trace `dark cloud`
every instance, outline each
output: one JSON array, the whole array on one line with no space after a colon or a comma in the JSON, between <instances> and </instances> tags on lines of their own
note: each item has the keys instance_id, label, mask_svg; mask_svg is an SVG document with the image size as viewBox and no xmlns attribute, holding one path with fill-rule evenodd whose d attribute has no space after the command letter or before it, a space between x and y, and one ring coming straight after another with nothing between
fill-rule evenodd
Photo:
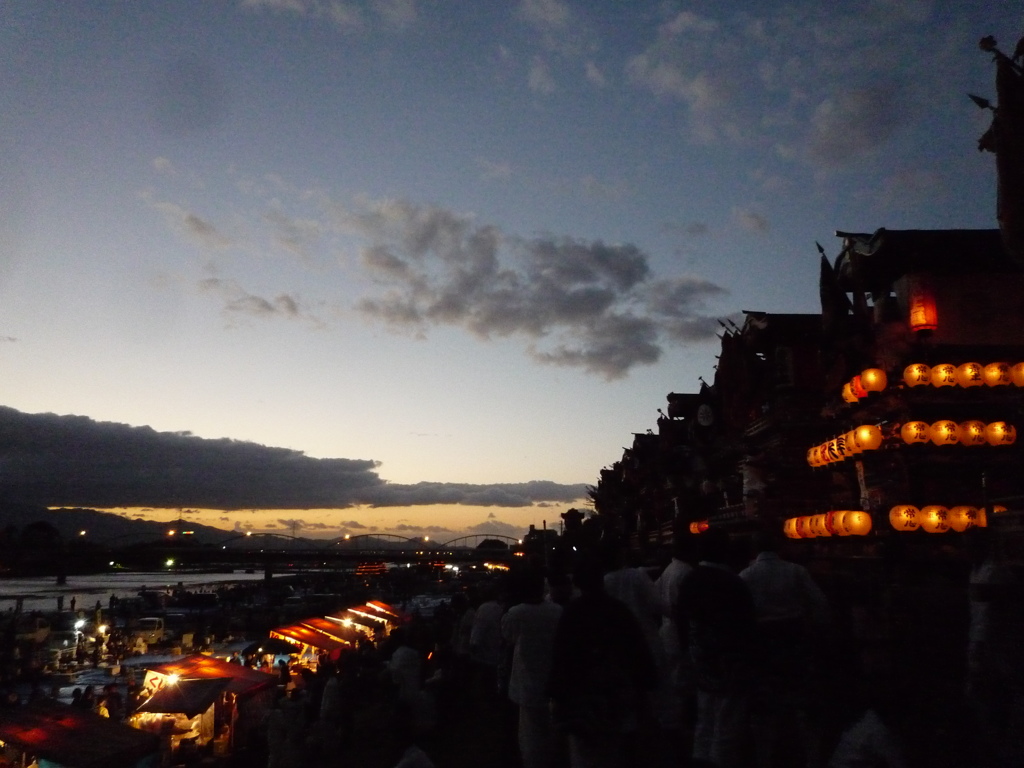
<instances>
[{"instance_id":1,"label":"dark cloud","mask_svg":"<svg viewBox=\"0 0 1024 768\"><path fill-rule=\"evenodd\" d=\"M51 506L108 507L200 508L230 510L344 508L359 506L416 506L443 503L451 504L520 507L543 501L570 502L586 496L585 485L561 485L548 481L484 486L446 483L390 484L378 477L376 460L314 459L298 451L226 439L202 439L186 433L161 433L152 429L91 420L85 417L24 413L0 406L0 471L6 500ZM341 525L353 528L366 527L353 520ZM280 523L289 528L294 521L281 519Z\"/></svg>"},{"instance_id":2,"label":"dark cloud","mask_svg":"<svg viewBox=\"0 0 1024 768\"><path fill-rule=\"evenodd\" d=\"M481 534L497 534L514 537L520 537L524 531L522 527L496 520L488 520L471 526L467 529L470 533Z\"/></svg>"},{"instance_id":3,"label":"dark cloud","mask_svg":"<svg viewBox=\"0 0 1024 768\"><path fill-rule=\"evenodd\" d=\"M339 527L351 529L367 529L367 526L357 521L352 520L339 523Z\"/></svg>"},{"instance_id":4,"label":"dark cloud","mask_svg":"<svg viewBox=\"0 0 1024 768\"><path fill-rule=\"evenodd\" d=\"M685 338L676 333L677 318L645 314L648 292L662 290L651 278L648 256L633 244L615 244L564 237L523 238L506 236L493 226L477 224L473 219L438 207L389 200L364 203L358 212L344 214L347 226L370 241L362 253L362 265L382 289L358 302L358 308L369 317L421 335L434 326L459 326L481 338L522 336L531 357L545 363L577 367L612 380L624 376L635 366L651 364L660 359L663 334L694 341L704 328L711 339L715 318L704 315L708 300L725 295L725 290L706 281L690 281L702 290L677 293L677 298L691 302L674 310L693 321Z\"/></svg>"},{"instance_id":5,"label":"dark cloud","mask_svg":"<svg viewBox=\"0 0 1024 768\"><path fill-rule=\"evenodd\" d=\"M427 504L454 504L479 506L524 507L539 501L553 501L570 502L586 497L586 485L562 485L546 481L534 481L529 483L489 485L485 486L464 484L423 482L411 485L398 485L386 484L366 490L364 496L373 507L403 506Z\"/></svg>"},{"instance_id":6,"label":"dark cloud","mask_svg":"<svg viewBox=\"0 0 1024 768\"><path fill-rule=\"evenodd\" d=\"M400 524L386 529L387 531L403 533L412 532L423 533L453 533L452 529L443 526L433 525Z\"/></svg>"}]
</instances>

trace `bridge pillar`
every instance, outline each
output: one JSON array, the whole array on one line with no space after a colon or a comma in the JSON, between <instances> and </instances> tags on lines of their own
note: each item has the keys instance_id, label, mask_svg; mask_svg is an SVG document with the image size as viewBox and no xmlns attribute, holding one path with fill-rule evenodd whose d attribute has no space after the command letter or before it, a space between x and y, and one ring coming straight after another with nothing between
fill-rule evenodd
<instances>
[{"instance_id":1,"label":"bridge pillar","mask_svg":"<svg viewBox=\"0 0 1024 768\"><path fill-rule=\"evenodd\" d=\"M265 561L264 570L264 581L269 583L272 579L273 575L273 563L269 559Z\"/></svg>"}]
</instances>

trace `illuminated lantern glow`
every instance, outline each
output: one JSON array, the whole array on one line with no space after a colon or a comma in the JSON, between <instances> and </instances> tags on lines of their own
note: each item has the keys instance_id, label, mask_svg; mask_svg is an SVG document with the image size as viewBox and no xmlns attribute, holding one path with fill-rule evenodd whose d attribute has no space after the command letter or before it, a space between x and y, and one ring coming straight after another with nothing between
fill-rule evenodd
<instances>
[{"instance_id":1,"label":"illuminated lantern glow","mask_svg":"<svg viewBox=\"0 0 1024 768\"><path fill-rule=\"evenodd\" d=\"M974 362L968 362L958 366L956 374L957 384L964 388L970 388L984 385L984 378L983 376L984 368L980 363Z\"/></svg>"},{"instance_id":2,"label":"illuminated lantern glow","mask_svg":"<svg viewBox=\"0 0 1024 768\"><path fill-rule=\"evenodd\" d=\"M842 397L845 402L850 403L854 403L858 402L858 398L853 394L851 382L848 382L843 385L842 393Z\"/></svg>"},{"instance_id":3,"label":"illuminated lantern glow","mask_svg":"<svg viewBox=\"0 0 1024 768\"><path fill-rule=\"evenodd\" d=\"M860 374L853 377L850 383L853 395L859 399L867 396L868 392L866 388L863 385Z\"/></svg>"},{"instance_id":4,"label":"illuminated lantern glow","mask_svg":"<svg viewBox=\"0 0 1024 768\"><path fill-rule=\"evenodd\" d=\"M788 518L784 523L783 530L786 536L791 539L796 539L800 538L796 525L797 518Z\"/></svg>"},{"instance_id":5,"label":"illuminated lantern glow","mask_svg":"<svg viewBox=\"0 0 1024 768\"><path fill-rule=\"evenodd\" d=\"M862 450L876 450L881 446L883 437L881 429L876 425L864 425L857 427L854 431L854 436L857 446Z\"/></svg>"},{"instance_id":6,"label":"illuminated lantern glow","mask_svg":"<svg viewBox=\"0 0 1024 768\"><path fill-rule=\"evenodd\" d=\"M1018 387L1024 387L1024 363L1018 363L1011 366L1011 378L1014 385Z\"/></svg>"},{"instance_id":7,"label":"illuminated lantern glow","mask_svg":"<svg viewBox=\"0 0 1024 768\"><path fill-rule=\"evenodd\" d=\"M811 518L807 516L801 516L796 519L796 529L800 538L814 538L815 535L811 527Z\"/></svg>"},{"instance_id":8,"label":"illuminated lantern glow","mask_svg":"<svg viewBox=\"0 0 1024 768\"><path fill-rule=\"evenodd\" d=\"M833 463L829 453L829 448L828 443L823 443L820 447L820 456L823 464L828 464Z\"/></svg>"},{"instance_id":9,"label":"illuminated lantern glow","mask_svg":"<svg viewBox=\"0 0 1024 768\"><path fill-rule=\"evenodd\" d=\"M863 387L867 392L881 392L887 387L887 376L884 370L876 368L870 368L863 371L860 375L860 380Z\"/></svg>"},{"instance_id":10,"label":"illuminated lantern glow","mask_svg":"<svg viewBox=\"0 0 1024 768\"><path fill-rule=\"evenodd\" d=\"M919 516L920 525L922 529L929 533L942 533L950 529L949 512L946 507L939 505L929 505L921 508Z\"/></svg>"},{"instance_id":11,"label":"illuminated lantern glow","mask_svg":"<svg viewBox=\"0 0 1024 768\"><path fill-rule=\"evenodd\" d=\"M806 458L808 465L815 468L820 466L820 463L818 459L818 447L813 447L807 451Z\"/></svg>"},{"instance_id":12,"label":"illuminated lantern glow","mask_svg":"<svg viewBox=\"0 0 1024 768\"><path fill-rule=\"evenodd\" d=\"M1012 445L1016 439L1016 431L1014 426L1001 421L989 423L986 427L985 432L986 438L989 444L993 446Z\"/></svg>"},{"instance_id":13,"label":"illuminated lantern glow","mask_svg":"<svg viewBox=\"0 0 1024 768\"><path fill-rule=\"evenodd\" d=\"M931 366L921 363L916 363L908 366L904 369L903 378L906 385L912 387L929 385L931 381Z\"/></svg>"},{"instance_id":14,"label":"illuminated lantern glow","mask_svg":"<svg viewBox=\"0 0 1024 768\"><path fill-rule=\"evenodd\" d=\"M951 445L959 444L959 434L958 425L955 421L947 420L942 420L932 423L930 429L930 438L932 443L938 446Z\"/></svg>"},{"instance_id":15,"label":"illuminated lantern glow","mask_svg":"<svg viewBox=\"0 0 1024 768\"><path fill-rule=\"evenodd\" d=\"M987 444L986 427L985 423L977 420L970 420L959 423L958 427L958 440L962 445L969 446L978 446Z\"/></svg>"},{"instance_id":16,"label":"illuminated lantern glow","mask_svg":"<svg viewBox=\"0 0 1024 768\"><path fill-rule=\"evenodd\" d=\"M955 531L962 532L977 525L978 515L977 511L974 507L966 506L957 506L949 509L949 517L950 527Z\"/></svg>"},{"instance_id":17,"label":"illuminated lantern glow","mask_svg":"<svg viewBox=\"0 0 1024 768\"><path fill-rule=\"evenodd\" d=\"M845 525L847 515L851 513L844 511L835 511L831 513L832 517L832 526L834 533L840 536L848 536L850 534Z\"/></svg>"},{"instance_id":18,"label":"illuminated lantern glow","mask_svg":"<svg viewBox=\"0 0 1024 768\"><path fill-rule=\"evenodd\" d=\"M837 439L833 439L826 442L826 444L830 463L842 461L844 457L839 449Z\"/></svg>"},{"instance_id":19,"label":"illuminated lantern glow","mask_svg":"<svg viewBox=\"0 0 1024 768\"><path fill-rule=\"evenodd\" d=\"M932 386L937 388L949 386L954 386L958 383L957 378L957 367L948 363L944 363L933 366L930 373Z\"/></svg>"},{"instance_id":20,"label":"illuminated lantern glow","mask_svg":"<svg viewBox=\"0 0 1024 768\"><path fill-rule=\"evenodd\" d=\"M828 537L832 535L826 524L826 514L817 514L812 517L812 527L817 537Z\"/></svg>"},{"instance_id":21,"label":"illuminated lantern glow","mask_svg":"<svg viewBox=\"0 0 1024 768\"><path fill-rule=\"evenodd\" d=\"M825 514L825 525L826 529L830 535L839 535L839 532L836 527L835 522L835 518L836 512L831 511L826 513Z\"/></svg>"},{"instance_id":22,"label":"illuminated lantern glow","mask_svg":"<svg viewBox=\"0 0 1024 768\"><path fill-rule=\"evenodd\" d=\"M845 434L846 449L853 455L861 453L863 449L858 444L856 438L855 431L851 430Z\"/></svg>"},{"instance_id":23,"label":"illuminated lantern glow","mask_svg":"<svg viewBox=\"0 0 1024 768\"><path fill-rule=\"evenodd\" d=\"M871 530L872 526L872 520L870 514L863 511L856 510L852 511L847 511L843 519L843 526L849 535L863 536L868 534Z\"/></svg>"},{"instance_id":24,"label":"illuminated lantern glow","mask_svg":"<svg viewBox=\"0 0 1024 768\"><path fill-rule=\"evenodd\" d=\"M976 509L977 515L976 526L982 528L988 526L987 517L987 511L985 507L980 507Z\"/></svg>"},{"instance_id":25,"label":"illuminated lantern glow","mask_svg":"<svg viewBox=\"0 0 1024 768\"><path fill-rule=\"evenodd\" d=\"M919 511L917 507L910 505L896 505L890 511L889 520L893 528L899 531L910 531L917 530L920 526L919 515Z\"/></svg>"},{"instance_id":26,"label":"illuminated lantern glow","mask_svg":"<svg viewBox=\"0 0 1024 768\"><path fill-rule=\"evenodd\" d=\"M911 421L904 423L901 427L900 434L902 439L906 444L921 443L927 443L930 439L930 426L927 422L921 421Z\"/></svg>"},{"instance_id":27,"label":"illuminated lantern glow","mask_svg":"<svg viewBox=\"0 0 1024 768\"><path fill-rule=\"evenodd\" d=\"M1008 363L1002 362L995 362L984 366L983 373L983 378L986 385L990 387L1005 386L1010 385L1013 381L1013 377L1011 373L1011 367Z\"/></svg>"},{"instance_id":28,"label":"illuminated lantern glow","mask_svg":"<svg viewBox=\"0 0 1024 768\"><path fill-rule=\"evenodd\" d=\"M708 530L710 524L706 521L694 521L689 524L689 529L691 534L698 535Z\"/></svg>"},{"instance_id":29,"label":"illuminated lantern glow","mask_svg":"<svg viewBox=\"0 0 1024 768\"><path fill-rule=\"evenodd\" d=\"M934 291L930 277L924 274L908 275L909 312L908 323L912 331L934 331L938 326L938 315Z\"/></svg>"},{"instance_id":30,"label":"illuminated lantern glow","mask_svg":"<svg viewBox=\"0 0 1024 768\"><path fill-rule=\"evenodd\" d=\"M843 458L849 458L855 455L854 442L850 433L845 433L837 436L836 440L838 448Z\"/></svg>"}]
</instances>

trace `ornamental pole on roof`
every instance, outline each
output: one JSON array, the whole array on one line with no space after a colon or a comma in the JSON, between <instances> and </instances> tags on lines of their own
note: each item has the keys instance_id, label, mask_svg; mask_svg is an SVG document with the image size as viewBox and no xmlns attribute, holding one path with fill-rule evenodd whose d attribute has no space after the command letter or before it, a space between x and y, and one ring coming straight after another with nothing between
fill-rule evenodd
<instances>
[{"instance_id":1,"label":"ornamental pole on roof","mask_svg":"<svg viewBox=\"0 0 1024 768\"><path fill-rule=\"evenodd\" d=\"M979 150L993 152L996 156L997 180L997 217L1004 245L1010 256L1020 265L1024 265L1024 68L1020 65L1024 54L1024 37L1018 42L1012 57L1008 57L996 48L997 43L994 37L988 35L978 43L982 50L992 53L996 64L996 88L999 104L994 107L985 99L975 96L969 96L979 107L992 110L993 116L992 125L979 140Z\"/></svg>"}]
</instances>

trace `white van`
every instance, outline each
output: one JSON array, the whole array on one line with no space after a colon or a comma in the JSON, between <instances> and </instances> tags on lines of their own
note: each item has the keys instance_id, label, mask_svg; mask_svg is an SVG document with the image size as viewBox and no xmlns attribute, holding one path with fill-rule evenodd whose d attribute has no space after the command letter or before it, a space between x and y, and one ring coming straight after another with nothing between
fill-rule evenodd
<instances>
[{"instance_id":1,"label":"white van","mask_svg":"<svg viewBox=\"0 0 1024 768\"><path fill-rule=\"evenodd\" d=\"M144 641L148 644L158 643L164 639L165 635L165 627L164 618L160 617L146 617L140 619L134 634L141 636Z\"/></svg>"}]
</instances>

